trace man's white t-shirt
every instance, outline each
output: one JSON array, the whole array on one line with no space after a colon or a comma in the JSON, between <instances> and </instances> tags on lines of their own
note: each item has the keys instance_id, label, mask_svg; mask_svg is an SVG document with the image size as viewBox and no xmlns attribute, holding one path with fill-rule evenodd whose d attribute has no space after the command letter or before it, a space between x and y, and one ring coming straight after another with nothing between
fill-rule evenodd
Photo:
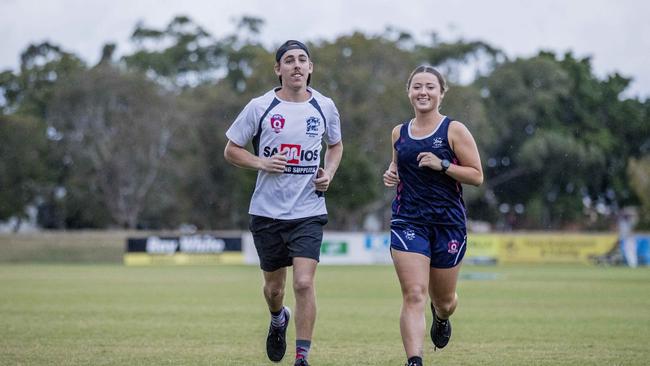
<instances>
[{"instance_id":1,"label":"man's white t-shirt","mask_svg":"<svg viewBox=\"0 0 650 366\"><path fill-rule=\"evenodd\" d=\"M251 199L249 214L284 220L303 218L327 213L323 194L315 190L314 180L320 165L322 142L331 145L341 142L341 130L338 110L331 99L324 96L314 89L308 88L312 98L305 102L290 102L278 99L275 88L262 96L252 99L241 112L226 133L229 140L240 146L245 146L252 140L256 156L268 158L280 151L288 149L287 157L288 161L284 173L270 173L259 170L255 189Z\"/></svg>"}]
</instances>

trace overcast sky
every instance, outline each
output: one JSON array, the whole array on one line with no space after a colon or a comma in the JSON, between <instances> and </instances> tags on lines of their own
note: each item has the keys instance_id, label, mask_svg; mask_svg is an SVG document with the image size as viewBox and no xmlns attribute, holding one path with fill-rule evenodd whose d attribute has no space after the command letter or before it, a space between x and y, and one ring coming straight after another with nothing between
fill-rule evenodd
<instances>
[{"instance_id":1,"label":"overcast sky","mask_svg":"<svg viewBox=\"0 0 650 366\"><path fill-rule=\"evenodd\" d=\"M530 56L542 48L562 53L570 49L579 57L591 56L596 74L601 77L614 72L633 78L634 82L627 95L650 99L650 2L638 0L607 1L603 0L448 0L444 1L406 0L318 0L314 1L248 0L0 0L0 70L17 68L20 54L29 43L49 40L76 54L91 64L97 62L103 44L107 42L118 43L117 55L129 51L128 39L138 21L155 28L162 28L176 15L187 15L217 38L234 31L233 20L244 15L256 16L266 21L261 37L266 46L272 48L290 37L307 41L330 40L356 30L369 34L381 33L387 25L407 31L424 42L432 31L438 33L442 40L482 40L505 51L509 57Z\"/></svg>"}]
</instances>

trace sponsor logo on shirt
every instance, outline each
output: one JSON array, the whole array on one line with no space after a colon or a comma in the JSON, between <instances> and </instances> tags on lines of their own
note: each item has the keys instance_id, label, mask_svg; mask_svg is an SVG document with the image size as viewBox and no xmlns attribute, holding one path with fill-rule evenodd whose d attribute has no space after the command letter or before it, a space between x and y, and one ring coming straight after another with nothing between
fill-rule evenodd
<instances>
[{"instance_id":1,"label":"sponsor logo on shirt","mask_svg":"<svg viewBox=\"0 0 650 366\"><path fill-rule=\"evenodd\" d=\"M442 138L441 137L437 137L435 138L434 138L432 147L434 148L438 148L442 147L444 142Z\"/></svg>"},{"instance_id":2,"label":"sponsor logo on shirt","mask_svg":"<svg viewBox=\"0 0 650 366\"><path fill-rule=\"evenodd\" d=\"M263 157L269 157L276 154L281 151L287 150L287 164L284 172L290 174L315 174L318 168L317 165L307 166L300 166L301 163L317 161L320 153L318 149L312 150L304 150L300 144L282 144L278 147L265 146L263 149Z\"/></svg>"},{"instance_id":3,"label":"sponsor logo on shirt","mask_svg":"<svg viewBox=\"0 0 650 366\"><path fill-rule=\"evenodd\" d=\"M270 123L271 127L275 133L279 133L284 127L285 122L285 118L282 115L278 114L273 114L270 119Z\"/></svg>"},{"instance_id":4,"label":"sponsor logo on shirt","mask_svg":"<svg viewBox=\"0 0 650 366\"><path fill-rule=\"evenodd\" d=\"M306 121L306 135L310 137L314 137L318 135L318 131L320 124L320 120L318 117L310 116Z\"/></svg>"}]
</instances>

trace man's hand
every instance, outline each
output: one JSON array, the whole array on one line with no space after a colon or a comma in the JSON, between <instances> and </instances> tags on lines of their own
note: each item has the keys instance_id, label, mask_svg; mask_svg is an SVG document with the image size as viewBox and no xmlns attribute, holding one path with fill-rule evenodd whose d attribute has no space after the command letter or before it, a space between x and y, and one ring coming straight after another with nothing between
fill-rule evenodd
<instances>
[{"instance_id":1,"label":"man's hand","mask_svg":"<svg viewBox=\"0 0 650 366\"><path fill-rule=\"evenodd\" d=\"M316 178L313 181L315 185L317 191L323 192L327 191L328 188L330 183L331 178L328 172L322 168L319 168L317 172Z\"/></svg>"},{"instance_id":2,"label":"man's hand","mask_svg":"<svg viewBox=\"0 0 650 366\"><path fill-rule=\"evenodd\" d=\"M287 157L288 149L285 149L267 159L261 159L261 170L271 173L283 173L287 164Z\"/></svg>"}]
</instances>

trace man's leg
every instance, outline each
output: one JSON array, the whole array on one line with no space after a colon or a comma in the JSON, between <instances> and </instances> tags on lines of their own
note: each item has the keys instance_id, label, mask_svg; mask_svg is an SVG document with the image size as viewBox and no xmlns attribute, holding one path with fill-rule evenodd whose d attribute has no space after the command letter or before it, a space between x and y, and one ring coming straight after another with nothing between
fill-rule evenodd
<instances>
[{"instance_id":1,"label":"man's leg","mask_svg":"<svg viewBox=\"0 0 650 366\"><path fill-rule=\"evenodd\" d=\"M269 309L271 313L271 321L266 343L267 355L271 361L277 362L281 361L286 352L286 332L290 318L290 312L287 308L283 306L284 292L284 288L286 280L286 267L284 267L272 272L263 271L264 279L263 293Z\"/></svg>"},{"instance_id":2,"label":"man's leg","mask_svg":"<svg viewBox=\"0 0 650 366\"><path fill-rule=\"evenodd\" d=\"M287 271L285 266L275 271L271 272L263 271L264 282L263 289L264 297L271 312L276 312L282 309L284 296L286 277Z\"/></svg>"},{"instance_id":3,"label":"man's leg","mask_svg":"<svg viewBox=\"0 0 650 366\"><path fill-rule=\"evenodd\" d=\"M297 358L307 358L309 351L315 323L316 315L315 283L314 284L317 261L311 258L295 257L293 260L293 286L296 304L295 309L295 318L297 349Z\"/></svg>"},{"instance_id":4,"label":"man's leg","mask_svg":"<svg viewBox=\"0 0 650 366\"><path fill-rule=\"evenodd\" d=\"M292 259L293 269L293 288L296 302L295 311L296 341L296 365L308 365L307 360L310 351L316 316L315 281L315 274L319 258L323 234L323 227L327 222L327 215L320 215L299 220L288 238L290 255Z\"/></svg>"}]
</instances>

